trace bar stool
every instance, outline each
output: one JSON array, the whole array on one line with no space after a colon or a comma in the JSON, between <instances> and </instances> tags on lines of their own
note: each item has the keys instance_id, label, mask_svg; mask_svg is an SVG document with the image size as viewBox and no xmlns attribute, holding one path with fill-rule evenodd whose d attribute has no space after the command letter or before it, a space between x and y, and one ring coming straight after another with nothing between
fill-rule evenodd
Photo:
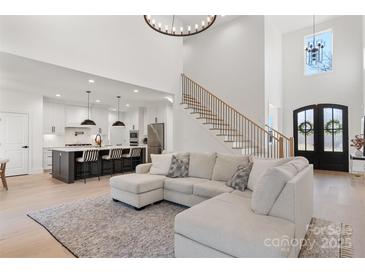
<instances>
[{"instance_id":1,"label":"bar stool","mask_svg":"<svg viewBox=\"0 0 365 274\"><path fill-rule=\"evenodd\" d=\"M123 154L122 156L123 160L123 164L125 159L129 159L131 169L134 170L136 166L136 165L141 163L141 160L142 148L131 148L128 154Z\"/></svg>"},{"instance_id":2,"label":"bar stool","mask_svg":"<svg viewBox=\"0 0 365 274\"><path fill-rule=\"evenodd\" d=\"M102 170L103 168L103 162L106 161L110 161L112 165L111 169L111 173L110 175L112 176L114 172L115 168L115 161L117 160L121 160L122 162L123 149L121 148L113 148L115 149L110 149L108 155L103 155L102 158ZM123 162L122 164L122 170L123 168Z\"/></svg>"},{"instance_id":3,"label":"bar stool","mask_svg":"<svg viewBox=\"0 0 365 274\"><path fill-rule=\"evenodd\" d=\"M89 172L90 174L91 167L91 163L97 163L98 169L98 179L100 182L100 177L99 158L99 150L95 149L89 149L83 151L82 157L80 157L76 158L76 162L80 163L82 165L83 169L83 173L84 183L86 183L86 165L90 166L89 167Z\"/></svg>"},{"instance_id":4,"label":"bar stool","mask_svg":"<svg viewBox=\"0 0 365 274\"><path fill-rule=\"evenodd\" d=\"M7 182L5 177L5 173L6 167L7 162L9 162L9 159L0 159L0 175L2 182L3 186L7 192L8 189Z\"/></svg>"}]
</instances>

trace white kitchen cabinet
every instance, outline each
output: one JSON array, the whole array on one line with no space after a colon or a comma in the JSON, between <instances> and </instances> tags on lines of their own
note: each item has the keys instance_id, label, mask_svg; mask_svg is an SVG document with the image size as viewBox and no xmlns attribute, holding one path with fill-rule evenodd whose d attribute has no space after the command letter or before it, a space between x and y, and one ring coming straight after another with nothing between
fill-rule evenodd
<instances>
[{"instance_id":1,"label":"white kitchen cabinet","mask_svg":"<svg viewBox=\"0 0 365 274\"><path fill-rule=\"evenodd\" d=\"M44 110L43 117L43 130L44 134L52 134L63 135L65 132L65 108L63 104L52 103L50 102L45 102L44 105L43 112Z\"/></svg>"},{"instance_id":2,"label":"white kitchen cabinet","mask_svg":"<svg viewBox=\"0 0 365 274\"><path fill-rule=\"evenodd\" d=\"M80 126L81 128L81 122L88 118L88 111L87 107L77 106L67 105L65 109L66 115L66 126L71 127Z\"/></svg>"},{"instance_id":3,"label":"white kitchen cabinet","mask_svg":"<svg viewBox=\"0 0 365 274\"><path fill-rule=\"evenodd\" d=\"M51 170L52 168L52 149L50 148L44 148L43 151L43 169L46 170Z\"/></svg>"}]
</instances>

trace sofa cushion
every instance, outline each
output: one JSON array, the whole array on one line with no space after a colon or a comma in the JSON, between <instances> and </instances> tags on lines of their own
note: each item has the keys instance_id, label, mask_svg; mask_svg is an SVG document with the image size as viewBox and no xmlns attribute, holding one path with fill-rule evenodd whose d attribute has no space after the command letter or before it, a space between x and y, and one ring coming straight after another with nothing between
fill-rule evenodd
<instances>
[{"instance_id":1,"label":"sofa cushion","mask_svg":"<svg viewBox=\"0 0 365 274\"><path fill-rule=\"evenodd\" d=\"M254 214L251 209L250 204L250 199L246 198L230 193L225 193L203 202L178 214L175 218L175 232L204 245L235 257L288 257L290 252L290 248L286 246L277 246L270 241L285 243L291 240L294 236L294 224L286 220L279 218Z\"/></svg>"},{"instance_id":2,"label":"sofa cushion","mask_svg":"<svg viewBox=\"0 0 365 274\"><path fill-rule=\"evenodd\" d=\"M232 192L233 188L226 186L224 182L218 181L209 181L194 185L193 190L193 194L202 197L209 198L214 197L218 195L223 193Z\"/></svg>"},{"instance_id":3,"label":"sofa cushion","mask_svg":"<svg viewBox=\"0 0 365 274\"><path fill-rule=\"evenodd\" d=\"M253 163L249 163L249 165L247 166L240 165L238 166L236 171L233 175L229 180L229 181L225 183L228 186L241 191L244 191L247 187L249 175L252 168Z\"/></svg>"},{"instance_id":4,"label":"sofa cushion","mask_svg":"<svg viewBox=\"0 0 365 274\"><path fill-rule=\"evenodd\" d=\"M191 152L190 154L189 173L189 177L196 177L200 178L211 179L214 166L216 159L216 153L207 153Z\"/></svg>"},{"instance_id":5,"label":"sofa cushion","mask_svg":"<svg viewBox=\"0 0 365 274\"><path fill-rule=\"evenodd\" d=\"M285 164L285 165L268 169L260 178L256 184L253 193L251 201L251 206L253 211L258 214L262 214L267 215L270 211L283 189L286 183L297 174L295 168L289 164Z\"/></svg>"},{"instance_id":6,"label":"sofa cushion","mask_svg":"<svg viewBox=\"0 0 365 274\"><path fill-rule=\"evenodd\" d=\"M292 165L296 168L297 172L298 173L308 166L309 164L308 160L306 158L299 156L297 157L296 157L288 163L290 163Z\"/></svg>"},{"instance_id":7,"label":"sofa cushion","mask_svg":"<svg viewBox=\"0 0 365 274\"><path fill-rule=\"evenodd\" d=\"M116 188L120 190L138 194L146 192L163 187L163 184L166 177L165 176L146 174L138 174L134 173L132 174L128 174L117 176L115 176L110 179L110 183L111 187Z\"/></svg>"},{"instance_id":8,"label":"sofa cushion","mask_svg":"<svg viewBox=\"0 0 365 274\"><path fill-rule=\"evenodd\" d=\"M251 159L253 162L253 166L251 170L248 182L248 184L247 188L253 191L254 191L254 187L256 183L265 172L269 168L281 165L291 160L289 159L291 158L273 159L267 159L253 158Z\"/></svg>"},{"instance_id":9,"label":"sofa cushion","mask_svg":"<svg viewBox=\"0 0 365 274\"><path fill-rule=\"evenodd\" d=\"M180 177L186 177L188 176L189 166L189 154L175 154L177 155L172 155L172 158L170 166L168 172L167 177L175 178Z\"/></svg>"},{"instance_id":10,"label":"sofa cushion","mask_svg":"<svg viewBox=\"0 0 365 274\"><path fill-rule=\"evenodd\" d=\"M253 192L247 189L245 191L235 190L231 192L232 194L237 195L241 197L251 199L252 195Z\"/></svg>"},{"instance_id":11,"label":"sofa cushion","mask_svg":"<svg viewBox=\"0 0 365 274\"><path fill-rule=\"evenodd\" d=\"M171 164L172 154L151 154L151 157L152 165L150 169L150 174L157 175L167 175Z\"/></svg>"},{"instance_id":12,"label":"sofa cushion","mask_svg":"<svg viewBox=\"0 0 365 274\"><path fill-rule=\"evenodd\" d=\"M166 178L164 185L164 188L168 190L184 193L189 194L193 194L193 185L201 183L208 182L208 180L206 179L190 177L185 177L187 178Z\"/></svg>"},{"instance_id":13,"label":"sofa cushion","mask_svg":"<svg viewBox=\"0 0 365 274\"><path fill-rule=\"evenodd\" d=\"M242 166L244 167L248 166L249 162L249 156L227 154L217 153L217 156L213 171L212 178L212 180L219 181L225 181L225 182L229 181L236 171L238 166Z\"/></svg>"}]
</instances>

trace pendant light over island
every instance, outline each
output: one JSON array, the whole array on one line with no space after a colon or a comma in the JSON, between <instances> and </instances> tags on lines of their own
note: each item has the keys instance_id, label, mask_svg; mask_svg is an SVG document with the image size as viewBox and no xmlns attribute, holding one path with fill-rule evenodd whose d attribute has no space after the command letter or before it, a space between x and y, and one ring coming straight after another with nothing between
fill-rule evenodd
<instances>
[{"instance_id":1,"label":"pendant light over island","mask_svg":"<svg viewBox=\"0 0 365 274\"><path fill-rule=\"evenodd\" d=\"M119 116L120 102L120 98L122 97L118 96L117 95L118 103L118 108L117 117L118 117L117 121L116 121L111 125L114 126L123 127L126 125L121 121L119 120Z\"/></svg>"},{"instance_id":2,"label":"pendant light over island","mask_svg":"<svg viewBox=\"0 0 365 274\"><path fill-rule=\"evenodd\" d=\"M81 125L88 125L93 126L97 124L92 120L90 120L90 102L89 104L90 95L91 91L86 91L86 92L88 96L88 118L81 122Z\"/></svg>"}]
</instances>

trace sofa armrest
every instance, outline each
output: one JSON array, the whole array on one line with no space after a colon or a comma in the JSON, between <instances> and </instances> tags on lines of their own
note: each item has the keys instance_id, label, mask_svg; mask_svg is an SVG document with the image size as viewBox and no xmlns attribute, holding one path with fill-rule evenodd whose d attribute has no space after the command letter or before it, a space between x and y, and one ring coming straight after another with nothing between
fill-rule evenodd
<instances>
[{"instance_id":1,"label":"sofa armrest","mask_svg":"<svg viewBox=\"0 0 365 274\"><path fill-rule=\"evenodd\" d=\"M144 164L140 164L136 166L136 173L139 174L143 174L148 173L152 165L152 163L146 163Z\"/></svg>"},{"instance_id":2,"label":"sofa armrest","mask_svg":"<svg viewBox=\"0 0 365 274\"><path fill-rule=\"evenodd\" d=\"M314 166L310 165L300 172L293 178L289 181L286 184L273 206L269 213L270 216L278 217L289 220L294 223L309 223L311 218L313 214L313 167Z\"/></svg>"},{"instance_id":3,"label":"sofa armrest","mask_svg":"<svg viewBox=\"0 0 365 274\"><path fill-rule=\"evenodd\" d=\"M314 205L313 196L313 187L314 182L313 173L313 165L310 165L297 175L294 179L296 180L295 187L295 217L296 235L295 235L297 239L303 239L306 233L309 224L313 216L313 209Z\"/></svg>"},{"instance_id":4,"label":"sofa armrest","mask_svg":"<svg viewBox=\"0 0 365 274\"><path fill-rule=\"evenodd\" d=\"M282 218L293 222L295 226L295 239L301 241L305 236L309 224L313 215L313 165L309 165L288 182L287 183L273 206L269 214L271 216ZM300 246L296 246L295 254L298 255L300 250Z\"/></svg>"}]
</instances>

